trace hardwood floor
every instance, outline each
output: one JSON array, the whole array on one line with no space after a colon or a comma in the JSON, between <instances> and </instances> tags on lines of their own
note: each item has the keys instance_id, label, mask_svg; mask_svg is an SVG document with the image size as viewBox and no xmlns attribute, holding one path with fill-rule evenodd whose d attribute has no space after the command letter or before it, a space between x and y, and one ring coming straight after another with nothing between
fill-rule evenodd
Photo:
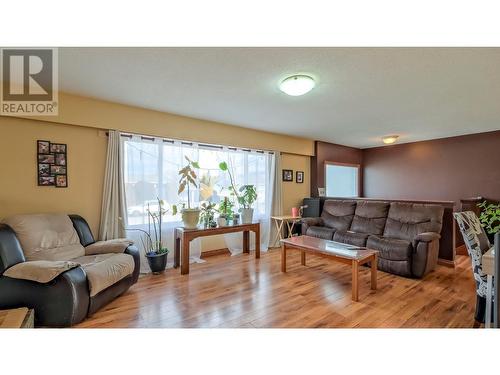
<instances>
[{"instance_id":1,"label":"hardwood floor","mask_svg":"<svg viewBox=\"0 0 500 375\"><path fill-rule=\"evenodd\" d=\"M305 267L300 265L300 252L291 251L287 259L287 274L280 273L280 252L278 248L262 254L261 260L256 260L253 254L236 256L218 255L207 258L204 264L191 264L191 274L181 276L179 269L166 271L164 275L145 275L126 293L76 327L253 327L344 327L472 327L475 304L475 288L468 257L459 255L456 269L440 266L422 280L407 279L378 271L378 291L370 291L370 268L361 267L360 274L359 302L351 302L351 267L322 258L310 256Z\"/></svg>"}]
</instances>

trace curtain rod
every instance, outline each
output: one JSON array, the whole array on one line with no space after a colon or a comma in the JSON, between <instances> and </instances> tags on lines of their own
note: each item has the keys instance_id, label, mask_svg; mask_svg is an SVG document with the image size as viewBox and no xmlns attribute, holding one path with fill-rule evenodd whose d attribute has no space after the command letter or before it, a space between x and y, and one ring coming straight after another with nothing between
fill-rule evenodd
<instances>
[{"instance_id":1,"label":"curtain rod","mask_svg":"<svg viewBox=\"0 0 500 375\"><path fill-rule=\"evenodd\" d=\"M170 139L166 139L158 137L152 137L140 135L136 135L142 140L155 141L156 138L161 139L165 143L169 143L174 144L175 140ZM199 143L198 145L202 147L207 148L220 149L220 150L224 149L224 146L220 145L209 144L205 144ZM237 151L238 149L242 151L249 152L253 149L245 148L240 148L228 146L227 148L232 151ZM135 134L127 133L121 133L120 131L120 136L126 138L132 139ZM255 152L263 154L265 153L274 154L274 152L272 151L258 150L254 150ZM179 141L183 145L192 146L194 142L183 141ZM109 132L106 132L106 135L109 136Z\"/></svg>"}]
</instances>

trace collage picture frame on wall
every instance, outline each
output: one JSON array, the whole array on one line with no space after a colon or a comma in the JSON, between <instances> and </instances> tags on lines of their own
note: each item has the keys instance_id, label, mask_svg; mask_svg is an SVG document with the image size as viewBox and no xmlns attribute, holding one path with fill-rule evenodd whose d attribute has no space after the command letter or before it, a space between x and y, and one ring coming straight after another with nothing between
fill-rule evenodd
<instances>
[{"instance_id":1,"label":"collage picture frame on wall","mask_svg":"<svg viewBox=\"0 0 500 375\"><path fill-rule=\"evenodd\" d=\"M53 186L59 188L64 188L68 187L67 168L67 144L58 143L54 143L44 140L37 140L37 178L38 186Z\"/></svg>"}]
</instances>

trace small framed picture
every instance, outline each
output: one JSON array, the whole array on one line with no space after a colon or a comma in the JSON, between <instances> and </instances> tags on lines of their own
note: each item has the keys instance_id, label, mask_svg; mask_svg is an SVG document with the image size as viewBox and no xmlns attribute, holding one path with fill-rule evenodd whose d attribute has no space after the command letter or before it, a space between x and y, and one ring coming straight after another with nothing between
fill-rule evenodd
<instances>
[{"instance_id":1,"label":"small framed picture","mask_svg":"<svg viewBox=\"0 0 500 375\"><path fill-rule=\"evenodd\" d=\"M41 186L54 186L55 184L55 177L53 176L39 176L38 179L38 185Z\"/></svg>"},{"instance_id":2,"label":"small framed picture","mask_svg":"<svg viewBox=\"0 0 500 375\"><path fill-rule=\"evenodd\" d=\"M58 165L50 165L50 174L54 175L61 174L66 174L66 166Z\"/></svg>"},{"instance_id":3,"label":"small framed picture","mask_svg":"<svg viewBox=\"0 0 500 375\"><path fill-rule=\"evenodd\" d=\"M42 164L54 164L55 160L54 154L38 154L38 162Z\"/></svg>"},{"instance_id":4,"label":"small framed picture","mask_svg":"<svg viewBox=\"0 0 500 375\"><path fill-rule=\"evenodd\" d=\"M55 178L55 186L58 187L67 187L68 185L67 180L67 176L65 175L56 175Z\"/></svg>"},{"instance_id":5,"label":"small framed picture","mask_svg":"<svg viewBox=\"0 0 500 375\"><path fill-rule=\"evenodd\" d=\"M282 180L288 182L293 182L293 170L283 169L282 174Z\"/></svg>"},{"instance_id":6,"label":"small framed picture","mask_svg":"<svg viewBox=\"0 0 500 375\"><path fill-rule=\"evenodd\" d=\"M56 154L55 155L55 164L59 166L66 166L66 154L62 153L58 153Z\"/></svg>"},{"instance_id":7,"label":"small framed picture","mask_svg":"<svg viewBox=\"0 0 500 375\"><path fill-rule=\"evenodd\" d=\"M37 142L37 150L38 154L46 154L50 153L50 143L49 141L39 140Z\"/></svg>"},{"instance_id":8,"label":"small framed picture","mask_svg":"<svg viewBox=\"0 0 500 375\"><path fill-rule=\"evenodd\" d=\"M39 165L38 163L38 176L50 176L51 174L51 165L49 164L44 164L40 163Z\"/></svg>"},{"instance_id":9,"label":"small framed picture","mask_svg":"<svg viewBox=\"0 0 500 375\"><path fill-rule=\"evenodd\" d=\"M325 197L326 195L326 193L325 188L318 188L318 193L319 197Z\"/></svg>"},{"instance_id":10,"label":"small framed picture","mask_svg":"<svg viewBox=\"0 0 500 375\"><path fill-rule=\"evenodd\" d=\"M304 172L302 171L296 171L296 183L303 183L304 181Z\"/></svg>"},{"instance_id":11,"label":"small framed picture","mask_svg":"<svg viewBox=\"0 0 500 375\"><path fill-rule=\"evenodd\" d=\"M50 145L50 152L53 153L66 153L66 144L62 144L52 143Z\"/></svg>"}]
</instances>

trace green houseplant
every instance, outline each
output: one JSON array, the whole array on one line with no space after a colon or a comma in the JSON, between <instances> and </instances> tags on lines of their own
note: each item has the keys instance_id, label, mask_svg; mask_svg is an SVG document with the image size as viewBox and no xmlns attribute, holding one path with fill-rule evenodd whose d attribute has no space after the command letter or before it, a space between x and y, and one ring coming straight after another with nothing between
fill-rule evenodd
<instances>
[{"instance_id":1,"label":"green houseplant","mask_svg":"<svg viewBox=\"0 0 500 375\"><path fill-rule=\"evenodd\" d=\"M203 202L200 206L201 212L200 217L201 221L203 224L204 228L210 228L215 226L216 225L215 218L215 204L210 202Z\"/></svg>"},{"instance_id":2,"label":"green houseplant","mask_svg":"<svg viewBox=\"0 0 500 375\"><path fill-rule=\"evenodd\" d=\"M149 266L153 274L157 274L165 270L169 251L162 243L162 218L168 211L165 207L165 202L157 197L158 203L158 211L153 211L148 203L147 207L148 219L148 230L146 231L141 229L131 228L126 230L138 231L145 234L145 238L141 237L142 243Z\"/></svg>"},{"instance_id":3,"label":"green houseplant","mask_svg":"<svg viewBox=\"0 0 500 375\"><path fill-rule=\"evenodd\" d=\"M230 188L231 192L236 198L240 206L241 218L243 224L247 224L253 222L253 209L252 204L257 200L257 194L255 185L243 185L238 189L236 185L232 174L226 162L221 162L218 167L223 171L227 172L229 176L231 185Z\"/></svg>"},{"instance_id":4,"label":"green houseplant","mask_svg":"<svg viewBox=\"0 0 500 375\"><path fill-rule=\"evenodd\" d=\"M179 176L180 174L178 193L179 195L187 189L187 193L188 197L187 202L187 209L183 203L182 206L182 219L185 229L194 229L198 225L200 213L200 208L191 208L191 194L190 187L198 188L197 180L198 178L194 170L195 169L199 169L199 164L185 156L188 163L184 167L179 170ZM173 205L173 215L176 215L178 211L177 205Z\"/></svg>"},{"instance_id":5,"label":"green houseplant","mask_svg":"<svg viewBox=\"0 0 500 375\"><path fill-rule=\"evenodd\" d=\"M224 200L220 202L217 210L219 214L217 221L218 226L226 226L228 222L228 220L231 220L233 216L233 210L234 204L227 198L229 197L224 197Z\"/></svg>"},{"instance_id":6,"label":"green houseplant","mask_svg":"<svg viewBox=\"0 0 500 375\"><path fill-rule=\"evenodd\" d=\"M481 224L487 233L492 242L494 236L500 229L500 203L496 204L488 203L486 200L481 203L477 206L482 209L479 218Z\"/></svg>"}]
</instances>

